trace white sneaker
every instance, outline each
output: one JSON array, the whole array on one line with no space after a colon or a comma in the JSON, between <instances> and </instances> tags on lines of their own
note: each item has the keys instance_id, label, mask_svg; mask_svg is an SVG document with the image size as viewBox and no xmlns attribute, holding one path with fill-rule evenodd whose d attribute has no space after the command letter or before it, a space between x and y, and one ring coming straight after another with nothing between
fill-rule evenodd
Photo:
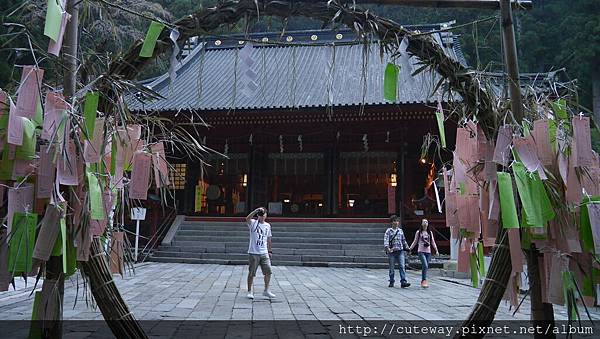
<instances>
[{"instance_id":1,"label":"white sneaker","mask_svg":"<svg viewBox=\"0 0 600 339\"><path fill-rule=\"evenodd\" d=\"M266 289L263 293L264 296L268 298L274 298L277 296L271 292L267 290Z\"/></svg>"},{"instance_id":2,"label":"white sneaker","mask_svg":"<svg viewBox=\"0 0 600 339\"><path fill-rule=\"evenodd\" d=\"M247 294L247 298L250 299L254 299L254 296L252 292L250 292Z\"/></svg>"}]
</instances>

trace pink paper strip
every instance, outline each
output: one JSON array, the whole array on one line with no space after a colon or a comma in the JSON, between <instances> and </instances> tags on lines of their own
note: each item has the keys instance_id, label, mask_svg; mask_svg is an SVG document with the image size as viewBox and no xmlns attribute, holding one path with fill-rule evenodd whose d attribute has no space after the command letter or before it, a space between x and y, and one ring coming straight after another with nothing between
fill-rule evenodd
<instances>
[{"instance_id":1,"label":"pink paper strip","mask_svg":"<svg viewBox=\"0 0 600 339\"><path fill-rule=\"evenodd\" d=\"M57 92L48 92L46 95L44 109L45 113L42 133L41 134L41 138L45 140L51 140L52 136L56 133L63 111L68 109L68 105L61 94Z\"/></svg>"},{"instance_id":2,"label":"pink paper strip","mask_svg":"<svg viewBox=\"0 0 600 339\"><path fill-rule=\"evenodd\" d=\"M51 39L49 40L48 53L52 54L58 57L59 56L62 44L66 26L71 17L70 13L64 12L62 17L60 30L59 33L58 38L56 42Z\"/></svg>"},{"instance_id":3,"label":"pink paper strip","mask_svg":"<svg viewBox=\"0 0 600 339\"><path fill-rule=\"evenodd\" d=\"M150 155L142 152L136 152L133 157L133 167L131 176L131 180L129 188L129 199L135 199L146 200L149 182L151 165L152 160Z\"/></svg>"},{"instance_id":4,"label":"pink paper strip","mask_svg":"<svg viewBox=\"0 0 600 339\"><path fill-rule=\"evenodd\" d=\"M105 119L101 117L96 118L93 134L92 142L86 139L84 146L84 156L85 162L89 164L94 163L98 163L102 156L102 147L104 140L104 125Z\"/></svg>"},{"instance_id":5,"label":"pink paper strip","mask_svg":"<svg viewBox=\"0 0 600 339\"><path fill-rule=\"evenodd\" d=\"M9 98L10 104L10 110L8 124L7 142L10 144L15 145L21 146L23 142L23 120L24 118L18 115L16 107L13 102Z\"/></svg>"},{"instance_id":6,"label":"pink paper strip","mask_svg":"<svg viewBox=\"0 0 600 339\"><path fill-rule=\"evenodd\" d=\"M488 219L491 220L497 221L499 220L500 210L500 204L499 193L497 187L497 183L495 180L490 183L490 193L489 197L490 201L489 206L489 210Z\"/></svg>"},{"instance_id":7,"label":"pink paper strip","mask_svg":"<svg viewBox=\"0 0 600 339\"><path fill-rule=\"evenodd\" d=\"M568 270L568 259L564 256L559 253L561 252L557 252L552 255L550 277L549 281L549 285L548 298L551 303L559 305L564 305L564 300L562 272Z\"/></svg>"},{"instance_id":8,"label":"pink paper strip","mask_svg":"<svg viewBox=\"0 0 600 339\"><path fill-rule=\"evenodd\" d=\"M108 219L102 220L96 220L90 219L90 232L92 236L99 236L103 234L106 227L108 223Z\"/></svg>"},{"instance_id":9,"label":"pink paper strip","mask_svg":"<svg viewBox=\"0 0 600 339\"><path fill-rule=\"evenodd\" d=\"M52 162L56 151L54 146L42 146L40 153L39 169L37 175L36 195L38 199L49 198L51 197L55 179L56 173L56 165Z\"/></svg>"},{"instance_id":10,"label":"pink paper strip","mask_svg":"<svg viewBox=\"0 0 600 339\"><path fill-rule=\"evenodd\" d=\"M512 272L520 273L523 272L523 268L524 256L521 247L519 228L512 228L507 230L509 239L510 257L511 255Z\"/></svg>"},{"instance_id":11,"label":"pink paper strip","mask_svg":"<svg viewBox=\"0 0 600 339\"><path fill-rule=\"evenodd\" d=\"M536 146L532 136L520 138L513 139L513 143L521 161L526 168L530 172L538 172L542 180L546 180L547 178L542 164L537 155Z\"/></svg>"},{"instance_id":12,"label":"pink paper strip","mask_svg":"<svg viewBox=\"0 0 600 339\"><path fill-rule=\"evenodd\" d=\"M8 205L7 222L8 234L10 234L14 213L18 213L33 212L34 206L33 202L34 196L34 185L24 184L17 188L9 188L8 193Z\"/></svg>"},{"instance_id":13,"label":"pink paper strip","mask_svg":"<svg viewBox=\"0 0 600 339\"><path fill-rule=\"evenodd\" d=\"M78 186L78 176L77 163L76 148L75 144L73 140L69 140L67 146L65 147L66 155L63 159L58 158L57 171L57 178L59 183L63 185L72 186ZM61 156L65 156L65 154L61 154Z\"/></svg>"},{"instance_id":14,"label":"pink paper strip","mask_svg":"<svg viewBox=\"0 0 600 339\"><path fill-rule=\"evenodd\" d=\"M25 160L15 159L14 162L12 177L13 180L19 180L20 178L24 178L33 175L35 172L35 165L36 167L35 161L29 160Z\"/></svg>"},{"instance_id":15,"label":"pink paper strip","mask_svg":"<svg viewBox=\"0 0 600 339\"><path fill-rule=\"evenodd\" d=\"M574 167L587 167L592 166L592 154L590 130L590 122L589 117L583 117L580 116L572 118L573 134L574 142L573 153Z\"/></svg>"},{"instance_id":16,"label":"pink paper strip","mask_svg":"<svg viewBox=\"0 0 600 339\"><path fill-rule=\"evenodd\" d=\"M169 185L168 170L168 164L166 160L166 157L163 143L160 142L151 146L156 187L158 188L165 187ZM393 192L394 200L391 206L394 206L394 212L389 213L395 213L395 191L395 187L389 186L394 188ZM388 187L388 210L389 208L389 191Z\"/></svg>"},{"instance_id":17,"label":"pink paper strip","mask_svg":"<svg viewBox=\"0 0 600 339\"><path fill-rule=\"evenodd\" d=\"M39 93L41 89L41 85L44 73L44 69L39 69L34 66L24 66L22 73L21 82L19 87L16 108L16 115L30 119L35 117L37 101L39 97Z\"/></svg>"},{"instance_id":18,"label":"pink paper strip","mask_svg":"<svg viewBox=\"0 0 600 339\"><path fill-rule=\"evenodd\" d=\"M569 204L579 204L582 199L582 190L581 184L577 176L575 168L573 166L569 166L568 169L567 180L566 195L566 199Z\"/></svg>"},{"instance_id":19,"label":"pink paper strip","mask_svg":"<svg viewBox=\"0 0 600 339\"><path fill-rule=\"evenodd\" d=\"M535 120L534 123L532 134L535 141L536 148L538 157L544 166L551 166L553 163L556 156L555 152L553 151L549 136L549 121L546 119Z\"/></svg>"},{"instance_id":20,"label":"pink paper strip","mask_svg":"<svg viewBox=\"0 0 600 339\"><path fill-rule=\"evenodd\" d=\"M504 166L508 166L508 161L510 157L510 147L512 140L512 129L510 125L504 125L499 129L494 152L493 161Z\"/></svg>"}]
</instances>

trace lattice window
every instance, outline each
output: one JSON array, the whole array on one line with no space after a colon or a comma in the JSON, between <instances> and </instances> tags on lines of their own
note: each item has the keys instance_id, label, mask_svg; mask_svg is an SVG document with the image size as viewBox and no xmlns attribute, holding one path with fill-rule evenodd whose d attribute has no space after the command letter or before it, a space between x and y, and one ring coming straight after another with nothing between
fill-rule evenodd
<instances>
[{"instance_id":1,"label":"lattice window","mask_svg":"<svg viewBox=\"0 0 600 339\"><path fill-rule=\"evenodd\" d=\"M172 164L172 168L170 168L169 173L169 177L171 185L171 188L177 190L181 190L185 188L186 180L187 165L184 163L177 164Z\"/></svg>"}]
</instances>

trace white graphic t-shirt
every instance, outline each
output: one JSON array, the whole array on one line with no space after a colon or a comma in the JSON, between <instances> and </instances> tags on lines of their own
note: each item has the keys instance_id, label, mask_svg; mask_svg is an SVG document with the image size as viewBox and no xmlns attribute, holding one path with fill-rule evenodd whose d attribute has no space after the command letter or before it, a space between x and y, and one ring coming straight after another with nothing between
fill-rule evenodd
<instances>
[{"instance_id":1,"label":"white graphic t-shirt","mask_svg":"<svg viewBox=\"0 0 600 339\"><path fill-rule=\"evenodd\" d=\"M249 254L268 254L267 242L267 238L272 237L271 231L271 227L269 223L258 223L258 220L252 219L248 224L250 235L250 239L248 251Z\"/></svg>"}]
</instances>

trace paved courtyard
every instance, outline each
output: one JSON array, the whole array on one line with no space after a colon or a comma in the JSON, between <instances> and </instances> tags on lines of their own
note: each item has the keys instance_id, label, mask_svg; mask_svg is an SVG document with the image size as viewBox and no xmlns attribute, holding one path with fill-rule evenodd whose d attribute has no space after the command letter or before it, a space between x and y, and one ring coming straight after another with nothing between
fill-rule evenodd
<instances>
[{"instance_id":1,"label":"paved courtyard","mask_svg":"<svg viewBox=\"0 0 600 339\"><path fill-rule=\"evenodd\" d=\"M476 300L479 290L468 285L470 281L439 277L434 270L429 289L423 289L417 286L420 281L420 271L408 271L408 280L414 285L406 289L387 287L387 270L376 269L273 266L272 291L278 296L272 301L262 297L263 284L260 269L256 281L256 300L246 299L246 266L204 265L161 263L145 263L136 266L135 275L113 276L124 298L151 338L177 338L204 333L203 337L238 338L306 338L340 336L339 324L358 323L374 324L392 320L405 324L435 324L424 320L454 320L455 327L467 316ZM81 278L74 277L66 283L64 306L64 318L68 320L103 320L101 312L86 301ZM30 294L32 286L23 287L18 290L0 293L0 320L30 320L33 298ZM68 338L101 338L112 337L104 321L71 322L65 324ZM0 337L26 337L30 327L27 322L6 322L0 322ZM496 320L529 320L529 302L525 300L520 310L514 315L505 302L500 305ZM567 319L564 307L555 307L556 319ZM203 331L203 320L225 320L229 322L214 322ZM595 320L600 320L600 309L589 310ZM284 330L275 331L274 325L284 324ZM271 320L285 320L272 324ZM161 326L156 326L159 319Z\"/></svg>"},{"instance_id":2,"label":"paved courtyard","mask_svg":"<svg viewBox=\"0 0 600 339\"><path fill-rule=\"evenodd\" d=\"M137 266L134 274L127 273L124 277L113 276L124 298L135 315L139 319L232 320L451 320L462 320L470 311L477 298L479 290L468 285L469 281L434 276L430 278L430 289L423 289L418 286L420 275L418 271L408 271L408 280L414 285L406 289L387 287L387 270L375 269L273 266L272 291L278 296L270 301L262 296L263 284L260 269L256 279L256 300L246 299L246 266L204 265L162 263L146 263ZM100 311L86 304L81 279L74 278L66 283L64 319L103 319ZM33 299L30 287L16 291L0 293L0 316L4 319L30 319ZM498 310L497 319L529 319L529 304L526 300L516 315L504 301ZM555 307L556 319L566 319L565 308ZM592 317L600 320L600 310L592 309ZM77 282L81 286L77 292Z\"/></svg>"}]
</instances>

